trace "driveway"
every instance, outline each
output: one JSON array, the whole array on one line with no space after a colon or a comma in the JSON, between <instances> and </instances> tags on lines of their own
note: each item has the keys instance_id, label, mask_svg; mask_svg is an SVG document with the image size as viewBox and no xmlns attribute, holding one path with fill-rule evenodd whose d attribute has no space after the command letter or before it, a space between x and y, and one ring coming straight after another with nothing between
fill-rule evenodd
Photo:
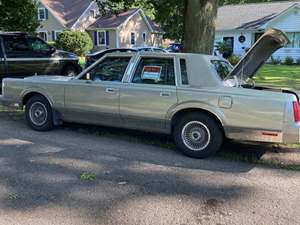
<instances>
[{"instance_id":1,"label":"driveway","mask_svg":"<svg viewBox=\"0 0 300 225\"><path fill-rule=\"evenodd\" d=\"M300 223L300 172L262 168L250 164L224 161L217 158L205 160L190 159L173 150L126 140L119 140L114 137L84 134L84 132L72 131L72 126L45 133L38 133L28 129L20 116L10 113L0 112L0 225L9 225L129 225L164 224L169 225L220 224L274 224L295 225ZM86 181L79 178L84 173L92 173L96 175L95 181Z\"/></svg>"}]
</instances>

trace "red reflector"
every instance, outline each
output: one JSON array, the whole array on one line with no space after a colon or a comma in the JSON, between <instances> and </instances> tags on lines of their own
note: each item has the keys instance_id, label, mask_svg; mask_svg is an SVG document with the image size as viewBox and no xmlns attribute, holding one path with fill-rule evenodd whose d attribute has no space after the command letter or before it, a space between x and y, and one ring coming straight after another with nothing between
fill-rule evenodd
<instances>
[{"instance_id":1,"label":"red reflector","mask_svg":"<svg viewBox=\"0 0 300 225\"><path fill-rule=\"evenodd\" d=\"M296 101L294 101L293 104L294 116L295 122L300 122L300 114L299 103Z\"/></svg>"},{"instance_id":2,"label":"red reflector","mask_svg":"<svg viewBox=\"0 0 300 225\"><path fill-rule=\"evenodd\" d=\"M263 132L262 134L265 136L269 136L278 137L278 134L277 133L273 133Z\"/></svg>"}]
</instances>

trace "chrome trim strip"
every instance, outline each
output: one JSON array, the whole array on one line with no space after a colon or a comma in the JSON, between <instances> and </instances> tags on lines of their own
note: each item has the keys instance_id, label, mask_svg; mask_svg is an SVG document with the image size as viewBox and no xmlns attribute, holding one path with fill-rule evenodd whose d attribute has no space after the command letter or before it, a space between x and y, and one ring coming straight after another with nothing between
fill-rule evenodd
<instances>
[{"instance_id":1,"label":"chrome trim strip","mask_svg":"<svg viewBox=\"0 0 300 225\"><path fill-rule=\"evenodd\" d=\"M77 58L72 59L68 58L64 58L58 57L60 58L8 58L5 60L9 62L14 61L63 61L61 60L68 61L74 61L79 59Z\"/></svg>"},{"instance_id":2,"label":"chrome trim strip","mask_svg":"<svg viewBox=\"0 0 300 225\"><path fill-rule=\"evenodd\" d=\"M274 130L266 130L251 128L243 128L229 127L225 127L226 136L231 139L237 140L250 141L264 142L273 143L283 143L284 141L283 139L284 135L282 131Z\"/></svg>"}]
</instances>

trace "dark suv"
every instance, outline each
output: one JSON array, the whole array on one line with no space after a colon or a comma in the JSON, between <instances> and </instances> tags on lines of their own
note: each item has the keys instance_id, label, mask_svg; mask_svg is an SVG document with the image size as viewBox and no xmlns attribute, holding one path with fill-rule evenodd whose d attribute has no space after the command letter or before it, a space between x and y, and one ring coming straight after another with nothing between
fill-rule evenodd
<instances>
[{"instance_id":1,"label":"dark suv","mask_svg":"<svg viewBox=\"0 0 300 225\"><path fill-rule=\"evenodd\" d=\"M63 51L57 50L38 37L30 36L24 33L15 33L0 32L0 86L2 82L2 79L8 77L18 77L22 78L27 76L40 75L75 75L82 71L79 65L79 58L75 54Z\"/></svg>"}]
</instances>

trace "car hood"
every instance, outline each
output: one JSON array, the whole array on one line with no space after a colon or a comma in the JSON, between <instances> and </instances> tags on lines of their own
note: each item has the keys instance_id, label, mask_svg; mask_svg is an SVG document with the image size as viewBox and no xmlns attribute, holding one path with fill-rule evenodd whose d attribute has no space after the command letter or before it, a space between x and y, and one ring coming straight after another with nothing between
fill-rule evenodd
<instances>
[{"instance_id":1,"label":"car hood","mask_svg":"<svg viewBox=\"0 0 300 225\"><path fill-rule=\"evenodd\" d=\"M53 54L52 56L55 57L64 58L77 60L79 59L77 55L73 53L61 50L56 50Z\"/></svg>"},{"instance_id":2,"label":"car hood","mask_svg":"<svg viewBox=\"0 0 300 225\"><path fill-rule=\"evenodd\" d=\"M228 77L233 77L235 76L240 78L245 81L247 78L252 78L257 72L266 62L270 58L274 52L290 43L288 38L285 33L279 30L272 28L267 31L253 46L233 69Z\"/></svg>"}]
</instances>

